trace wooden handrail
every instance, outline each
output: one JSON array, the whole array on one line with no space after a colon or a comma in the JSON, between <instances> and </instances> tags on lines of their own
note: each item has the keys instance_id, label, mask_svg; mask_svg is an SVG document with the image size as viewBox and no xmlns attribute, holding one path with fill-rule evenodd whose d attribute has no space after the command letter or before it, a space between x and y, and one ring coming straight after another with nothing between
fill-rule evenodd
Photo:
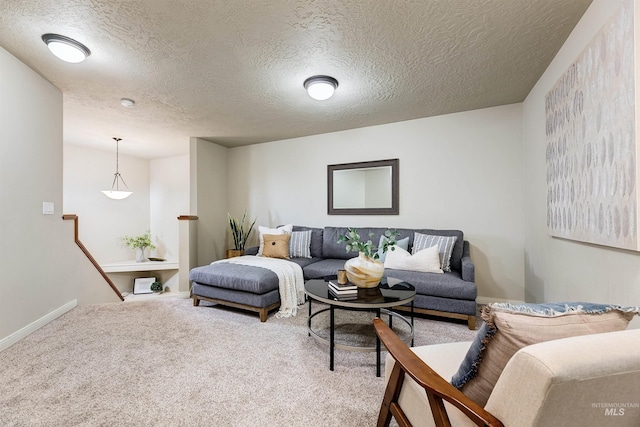
<instances>
[{"instance_id":1,"label":"wooden handrail","mask_svg":"<svg viewBox=\"0 0 640 427\"><path fill-rule=\"evenodd\" d=\"M63 220L74 220L74 238L75 242L86 256L117 295L122 302L125 299L112 281L107 275L95 259L88 250L82 243L79 239L78 226L78 216L74 214L66 214L62 216Z\"/></svg>"}]
</instances>

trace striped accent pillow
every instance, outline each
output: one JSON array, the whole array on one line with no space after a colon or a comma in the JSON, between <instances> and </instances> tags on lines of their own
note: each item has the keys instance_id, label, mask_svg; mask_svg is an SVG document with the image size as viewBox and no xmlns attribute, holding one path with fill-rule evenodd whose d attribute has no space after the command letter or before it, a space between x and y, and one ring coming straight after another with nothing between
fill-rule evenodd
<instances>
[{"instance_id":1,"label":"striped accent pillow","mask_svg":"<svg viewBox=\"0 0 640 427\"><path fill-rule=\"evenodd\" d=\"M416 254L418 251L432 247L437 245L439 249L439 253L441 264L441 269L444 271L451 271L450 260L457 237L458 236L450 236L428 235L415 232L413 245L412 254Z\"/></svg>"},{"instance_id":2,"label":"striped accent pillow","mask_svg":"<svg viewBox=\"0 0 640 427\"><path fill-rule=\"evenodd\" d=\"M289 256L293 258L294 257L311 258L310 248L311 240L312 230L305 231L299 231L291 233L291 237L289 243Z\"/></svg>"}]
</instances>

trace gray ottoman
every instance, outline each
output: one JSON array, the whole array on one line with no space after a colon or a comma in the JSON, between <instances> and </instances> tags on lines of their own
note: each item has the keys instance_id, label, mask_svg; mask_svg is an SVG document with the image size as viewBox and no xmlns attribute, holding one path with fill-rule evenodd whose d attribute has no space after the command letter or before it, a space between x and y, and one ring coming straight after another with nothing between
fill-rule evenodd
<instances>
[{"instance_id":1,"label":"gray ottoman","mask_svg":"<svg viewBox=\"0 0 640 427\"><path fill-rule=\"evenodd\" d=\"M259 267L227 263L217 263L210 265L193 268L190 272L190 279L192 283L192 294L194 306L198 306L201 299L228 306L258 312L262 323L266 321L268 312L280 307L279 282L277 275L270 270Z\"/></svg>"}]
</instances>

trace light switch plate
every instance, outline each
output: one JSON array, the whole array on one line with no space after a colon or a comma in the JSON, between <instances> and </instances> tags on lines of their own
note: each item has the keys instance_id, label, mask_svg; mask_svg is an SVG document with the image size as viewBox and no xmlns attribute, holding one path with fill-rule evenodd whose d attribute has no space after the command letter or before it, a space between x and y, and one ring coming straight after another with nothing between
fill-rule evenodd
<instances>
[{"instance_id":1,"label":"light switch plate","mask_svg":"<svg viewBox=\"0 0 640 427\"><path fill-rule=\"evenodd\" d=\"M43 202L42 205L42 213L45 215L53 215L54 213L54 203L52 202Z\"/></svg>"}]
</instances>

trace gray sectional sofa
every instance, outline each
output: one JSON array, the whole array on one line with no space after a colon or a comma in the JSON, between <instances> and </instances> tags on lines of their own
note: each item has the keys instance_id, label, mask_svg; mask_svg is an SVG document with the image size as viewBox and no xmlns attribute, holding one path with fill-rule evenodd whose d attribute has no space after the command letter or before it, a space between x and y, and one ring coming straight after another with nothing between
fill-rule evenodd
<instances>
[{"instance_id":1,"label":"gray sectional sofa","mask_svg":"<svg viewBox=\"0 0 640 427\"><path fill-rule=\"evenodd\" d=\"M463 232L458 230L406 229L398 228L398 239L409 237L409 252L412 247L415 232L434 235L457 236L451 258L451 271L441 274L392 269L385 269L385 275L411 283L416 289L416 297L414 301L414 311L426 314L466 320L470 329L475 329L477 287L475 283L475 269L469 254L469 243L464 240ZM260 321L266 321L267 313L279 306L278 278L275 273L262 268L232 264L219 263L192 269L190 275L194 305L198 305L200 300L208 300L224 305L256 311L260 314ZM347 227L329 227L319 228L294 226L294 231L311 230L311 258L291 258L291 262L295 262L302 267L305 280L334 276L338 269L342 269L346 260L358 255L354 252L346 253L344 243L337 244L338 236L346 232ZM377 243L387 228L360 227L357 232L364 237L373 232L372 242ZM248 249L246 253L250 255L257 253L257 247ZM409 310L409 306L400 308Z\"/></svg>"}]
</instances>

